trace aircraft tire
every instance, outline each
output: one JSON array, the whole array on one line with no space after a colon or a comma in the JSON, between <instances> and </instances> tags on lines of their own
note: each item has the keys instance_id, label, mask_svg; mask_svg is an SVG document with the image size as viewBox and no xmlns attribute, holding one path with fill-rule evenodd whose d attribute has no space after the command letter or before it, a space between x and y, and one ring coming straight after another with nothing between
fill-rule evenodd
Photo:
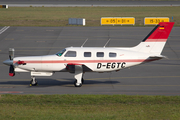
<instances>
[{"instance_id":1,"label":"aircraft tire","mask_svg":"<svg viewBox=\"0 0 180 120\"><path fill-rule=\"evenodd\" d=\"M82 85L82 84L81 82L78 86L77 84L77 80L74 81L74 86L77 87L81 87Z\"/></svg>"},{"instance_id":2,"label":"aircraft tire","mask_svg":"<svg viewBox=\"0 0 180 120\"><path fill-rule=\"evenodd\" d=\"M30 82L30 86L37 86L38 83L35 79L35 83L33 83L33 78Z\"/></svg>"}]
</instances>

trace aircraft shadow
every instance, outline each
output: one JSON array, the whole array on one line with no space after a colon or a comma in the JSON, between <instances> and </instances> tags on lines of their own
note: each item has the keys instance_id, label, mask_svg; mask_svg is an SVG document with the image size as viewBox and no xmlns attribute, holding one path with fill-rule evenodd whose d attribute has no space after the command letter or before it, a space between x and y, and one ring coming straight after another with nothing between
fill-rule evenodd
<instances>
[{"instance_id":1,"label":"aircraft shadow","mask_svg":"<svg viewBox=\"0 0 180 120\"><path fill-rule=\"evenodd\" d=\"M59 80L51 79L45 79L40 78L36 79L38 82L38 86L35 87L43 87L58 86L63 86L70 87L74 87L74 79L63 79L63 81ZM107 81L97 80L84 80L84 81L83 85L87 85L100 84L115 84L120 83L119 81L105 80ZM30 81L2 81L4 82L0 82L0 85L28 85L26 86L30 85Z\"/></svg>"}]
</instances>

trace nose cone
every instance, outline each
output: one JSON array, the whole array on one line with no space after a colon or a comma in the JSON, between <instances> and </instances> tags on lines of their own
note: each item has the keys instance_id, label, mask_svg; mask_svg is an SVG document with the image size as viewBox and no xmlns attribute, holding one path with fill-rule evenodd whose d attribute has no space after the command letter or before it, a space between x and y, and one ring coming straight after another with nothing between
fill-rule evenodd
<instances>
[{"instance_id":1,"label":"nose cone","mask_svg":"<svg viewBox=\"0 0 180 120\"><path fill-rule=\"evenodd\" d=\"M8 59L8 60L3 61L3 64L8 65L13 65L13 60Z\"/></svg>"}]
</instances>

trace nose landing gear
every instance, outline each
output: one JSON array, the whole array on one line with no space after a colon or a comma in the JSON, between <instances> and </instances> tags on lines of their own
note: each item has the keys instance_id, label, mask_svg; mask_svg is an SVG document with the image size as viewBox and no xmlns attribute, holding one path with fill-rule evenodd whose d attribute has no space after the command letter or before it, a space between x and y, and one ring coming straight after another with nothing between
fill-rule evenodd
<instances>
[{"instance_id":1,"label":"nose landing gear","mask_svg":"<svg viewBox=\"0 0 180 120\"><path fill-rule=\"evenodd\" d=\"M32 77L32 80L30 82L30 86L37 86L38 84L37 79L36 81L35 77Z\"/></svg>"}]
</instances>

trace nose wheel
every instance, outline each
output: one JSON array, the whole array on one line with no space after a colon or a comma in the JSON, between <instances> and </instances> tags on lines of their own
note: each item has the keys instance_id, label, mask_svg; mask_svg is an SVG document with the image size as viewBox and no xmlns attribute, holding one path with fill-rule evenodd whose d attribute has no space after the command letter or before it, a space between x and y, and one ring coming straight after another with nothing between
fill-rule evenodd
<instances>
[{"instance_id":1,"label":"nose wheel","mask_svg":"<svg viewBox=\"0 0 180 120\"><path fill-rule=\"evenodd\" d=\"M32 77L31 81L30 82L30 86L37 86L38 84L37 79L36 81L35 77Z\"/></svg>"}]
</instances>

